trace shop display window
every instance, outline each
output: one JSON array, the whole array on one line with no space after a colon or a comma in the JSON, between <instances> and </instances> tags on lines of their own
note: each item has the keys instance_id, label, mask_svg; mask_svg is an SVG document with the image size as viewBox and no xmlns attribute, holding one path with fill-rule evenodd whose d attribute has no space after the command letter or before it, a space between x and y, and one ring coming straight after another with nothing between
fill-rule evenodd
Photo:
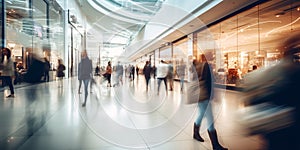
<instances>
[{"instance_id":1,"label":"shop display window","mask_svg":"<svg viewBox=\"0 0 300 150\"><path fill-rule=\"evenodd\" d=\"M300 17L300 2L291 0L283 1L275 0L277 1L268 1L242 12L209 27L210 34L205 33L208 31L199 31L197 34L197 42L199 49L204 52L206 51L210 51L214 52L214 60L210 62L216 77L216 83L221 84L225 84L235 86L241 86L243 78L246 74L254 70L270 66L278 62L282 56L283 47L278 47L284 38L282 37L288 37L290 33L299 32L300 30L300 22L298 21ZM209 35L212 35L214 40L215 46L209 40ZM194 54L195 57L200 54Z\"/></svg>"},{"instance_id":2,"label":"shop display window","mask_svg":"<svg viewBox=\"0 0 300 150\"><path fill-rule=\"evenodd\" d=\"M179 80L179 78L177 74L179 68L181 69L186 68L183 71L185 72L185 76L184 74L185 80L188 80L188 65L189 67L188 60L188 38L185 38L175 43L173 43L173 63L175 76L174 77ZM186 67L180 67L181 65Z\"/></svg>"}]
</instances>

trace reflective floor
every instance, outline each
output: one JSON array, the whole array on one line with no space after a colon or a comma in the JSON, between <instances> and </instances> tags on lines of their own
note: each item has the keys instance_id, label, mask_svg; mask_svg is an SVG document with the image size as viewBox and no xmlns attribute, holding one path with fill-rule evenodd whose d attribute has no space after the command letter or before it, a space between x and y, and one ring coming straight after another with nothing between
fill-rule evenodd
<instances>
[{"instance_id":1,"label":"reflective floor","mask_svg":"<svg viewBox=\"0 0 300 150\"><path fill-rule=\"evenodd\" d=\"M0 149L43 150L82 149L87 150L119 150L123 149L180 150L203 150L212 149L206 129L205 119L201 128L201 134L206 142L198 142L192 139L193 124L198 112L196 105L188 105L184 103L186 95L186 91L180 92L179 82L174 82L174 91L165 91L163 81L159 93L157 91L157 81L151 78L150 88L147 93L146 90L144 77L141 75L133 81L126 78L122 86L110 87L106 87L106 81L103 82L99 77L95 77L97 84L92 86L89 90L86 107L80 106L84 100L84 92L82 86L80 95L78 92L78 80L74 79L65 79L61 88L57 81L35 85L20 86L15 88L15 98L5 98L9 93L8 87L0 92ZM237 121L236 114L236 110L241 107L240 96L239 92L217 89L216 90L218 94L213 104L215 119L215 126L218 132L220 143L231 150L259 150L264 149L265 143L261 137L257 136L246 136L244 131Z\"/></svg>"}]
</instances>

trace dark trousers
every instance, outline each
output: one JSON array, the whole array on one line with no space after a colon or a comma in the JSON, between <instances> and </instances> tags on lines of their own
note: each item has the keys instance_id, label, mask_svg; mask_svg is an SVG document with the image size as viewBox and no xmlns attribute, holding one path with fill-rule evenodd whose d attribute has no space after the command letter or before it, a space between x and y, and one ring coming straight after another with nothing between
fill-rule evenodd
<instances>
[{"instance_id":1,"label":"dark trousers","mask_svg":"<svg viewBox=\"0 0 300 150\"><path fill-rule=\"evenodd\" d=\"M145 76L146 84L147 87L149 85L150 77L151 76Z\"/></svg>"},{"instance_id":2,"label":"dark trousers","mask_svg":"<svg viewBox=\"0 0 300 150\"><path fill-rule=\"evenodd\" d=\"M165 85L166 93L167 91L167 78L165 77L163 78L157 78L158 80L158 92L159 92L161 81L163 80Z\"/></svg>"},{"instance_id":3,"label":"dark trousers","mask_svg":"<svg viewBox=\"0 0 300 150\"><path fill-rule=\"evenodd\" d=\"M2 78L6 85L8 85L10 89L11 94L14 94L14 89L12 81L12 78L9 76L2 76Z\"/></svg>"},{"instance_id":4,"label":"dark trousers","mask_svg":"<svg viewBox=\"0 0 300 150\"><path fill-rule=\"evenodd\" d=\"M45 71L44 74L44 81L49 82L49 71Z\"/></svg>"}]
</instances>

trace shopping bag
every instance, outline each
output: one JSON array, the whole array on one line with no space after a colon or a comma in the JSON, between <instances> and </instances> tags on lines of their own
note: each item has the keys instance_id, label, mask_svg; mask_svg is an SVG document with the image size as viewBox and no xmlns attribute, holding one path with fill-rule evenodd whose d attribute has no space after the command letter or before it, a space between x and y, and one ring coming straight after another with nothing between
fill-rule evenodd
<instances>
[{"instance_id":1,"label":"shopping bag","mask_svg":"<svg viewBox=\"0 0 300 150\"><path fill-rule=\"evenodd\" d=\"M208 91L204 83L204 81L200 81L196 80L198 81L193 81L187 84L187 93L186 104L190 104L197 103L202 101L210 99L209 98L209 96Z\"/></svg>"},{"instance_id":2,"label":"shopping bag","mask_svg":"<svg viewBox=\"0 0 300 150\"><path fill-rule=\"evenodd\" d=\"M203 72L204 67L204 63L203 63L201 64L200 64L196 67L192 70L195 70L191 73L194 75L191 82L187 83L187 93L186 104L190 104L197 103L201 101L208 100L210 96L207 87L206 88L205 80L201 79L202 78L201 76ZM200 73L199 75L197 74Z\"/></svg>"}]
</instances>

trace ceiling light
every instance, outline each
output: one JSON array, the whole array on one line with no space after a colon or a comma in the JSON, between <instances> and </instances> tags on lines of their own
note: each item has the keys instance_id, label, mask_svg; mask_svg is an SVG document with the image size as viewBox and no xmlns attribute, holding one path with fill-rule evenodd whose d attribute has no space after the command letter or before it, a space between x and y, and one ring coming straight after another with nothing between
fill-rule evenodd
<instances>
[{"instance_id":1,"label":"ceiling light","mask_svg":"<svg viewBox=\"0 0 300 150\"><path fill-rule=\"evenodd\" d=\"M275 18L276 16L277 18L285 14L284 12L280 12L280 13L275 14Z\"/></svg>"}]
</instances>

